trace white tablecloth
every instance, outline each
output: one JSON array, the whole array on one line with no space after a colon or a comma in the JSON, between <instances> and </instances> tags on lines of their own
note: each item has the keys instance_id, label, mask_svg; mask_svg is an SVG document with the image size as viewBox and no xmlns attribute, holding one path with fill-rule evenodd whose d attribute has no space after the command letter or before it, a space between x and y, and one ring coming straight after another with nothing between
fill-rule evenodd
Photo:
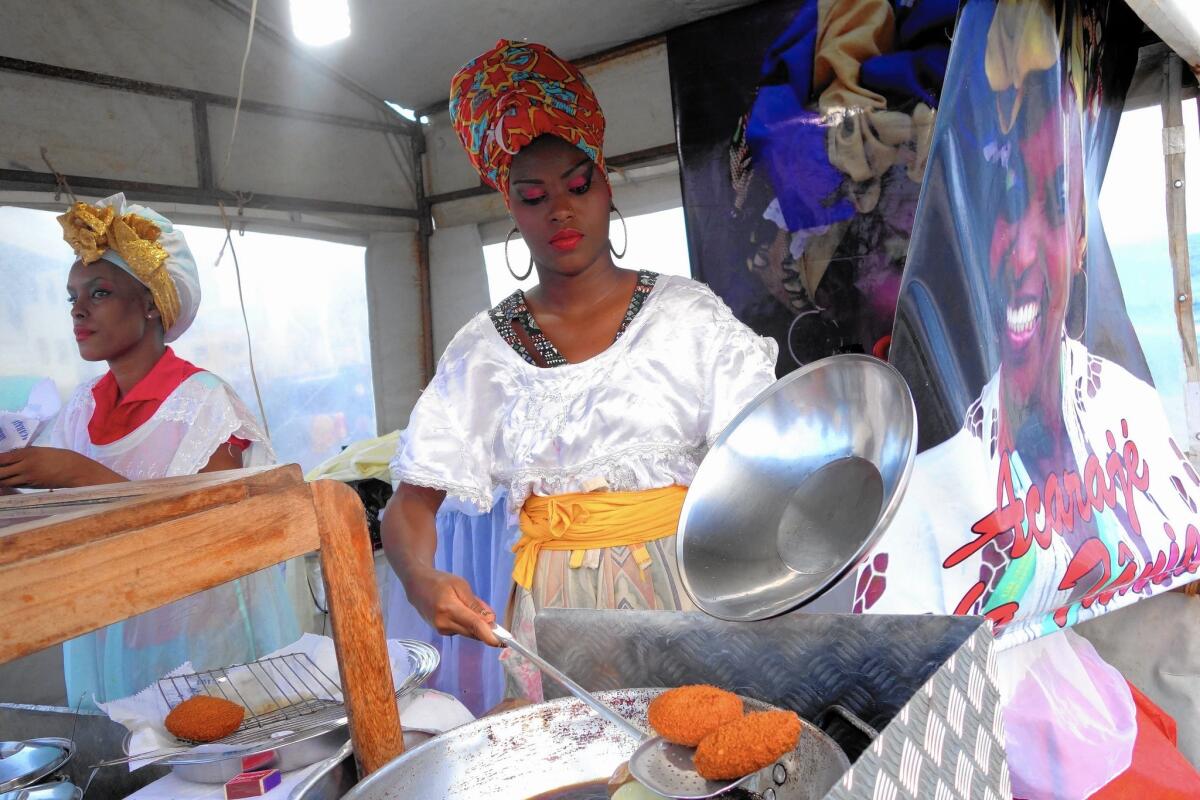
<instances>
[{"instance_id":1,"label":"white tablecloth","mask_svg":"<svg viewBox=\"0 0 1200 800\"><path fill-rule=\"evenodd\" d=\"M402 724L415 728L444 731L472 721L473 717L467 709L453 697L433 690L418 690L400 700ZM152 783L128 796L128 800L224 800L223 784L203 784L187 782L171 774ZM270 800L286 800L290 792L314 770L318 765L308 767L283 774L280 785L262 796Z\"/></svg>"}]
</instances>

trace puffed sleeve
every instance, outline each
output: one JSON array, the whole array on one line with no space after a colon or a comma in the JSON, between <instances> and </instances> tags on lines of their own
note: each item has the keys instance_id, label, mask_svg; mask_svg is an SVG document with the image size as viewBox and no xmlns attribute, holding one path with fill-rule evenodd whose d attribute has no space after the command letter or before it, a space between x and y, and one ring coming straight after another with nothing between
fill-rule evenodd
<instances>
[{"instance_id":1,"label":"puffed sleeve","mask_svg":"<svg viewBox=\"0 0 1200 800\"><path fill-rule=\"evenodd\" d=\"M759 336L735 317L727 305L715 295L711 295L711 316L703 369L706 375L706 382L701 421L705 431L706 444L711 445L733 418L758 394L774 383L778 345L773 339Z\"/></svg>"},{"instance_id":2,"label":"puffed sleeve","mask_svg":"<svg viewBox=\"0 0 1200 800\"><path fill-rule=\"evenodd\" d=\"M445 350L433 379L415 404L406 430L402 432L395 456L390 463L393 484L406 483L445 491L448 496L464 502L480 513L490 512L494 486L491 467L490 445L497 408L491 368L477 357L472 346L473 325L469 322Z\"/></svg>"}]
</instances>

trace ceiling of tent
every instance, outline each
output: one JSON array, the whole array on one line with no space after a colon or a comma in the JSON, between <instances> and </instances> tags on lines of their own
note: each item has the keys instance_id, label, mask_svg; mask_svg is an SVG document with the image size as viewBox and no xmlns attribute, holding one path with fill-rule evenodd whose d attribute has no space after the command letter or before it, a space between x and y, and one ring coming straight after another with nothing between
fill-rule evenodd
<instances>
[{"instance_id":1,"label":"ceiling of tent","mask_svg":"<svg viewBox=\"0 0 1200 800\"><path fill-rule=\"evenodd\" d=\"M489 0L350 0L351 35L341 42L305 50L380 97L419 110L447 99L450 77L462 63L491 46L499 37L544 42L565 58L573 59L600 52L753 2L745 0ZM258 12L265 21L290 36L291 26L288 0L259 0ZM251 0L231 0L248 9Z\"/></svg>"}]
</instances>

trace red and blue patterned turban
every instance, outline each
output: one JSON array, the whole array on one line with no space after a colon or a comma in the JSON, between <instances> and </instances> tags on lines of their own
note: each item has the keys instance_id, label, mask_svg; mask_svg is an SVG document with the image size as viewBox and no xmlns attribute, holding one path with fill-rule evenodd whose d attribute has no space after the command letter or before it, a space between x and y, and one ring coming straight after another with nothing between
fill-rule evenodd
<instances>
[{"instance_id":1,"label":"red and blue patterned turban","mask_svg":"<svg viewBox=\"0 0 1200 800\"><path fill-rule=\"evenodd\" d=\"M493 48L465 64L452 79L449 108L452 122L471 161L484 182L499 190L508 202L509 170L513 156L539 136L554 135L577 147L596 163L604 176L603 143L605 120L594 93L579 70L541 44L514 42L501 39Z\"/></svg>"}]
</instances>

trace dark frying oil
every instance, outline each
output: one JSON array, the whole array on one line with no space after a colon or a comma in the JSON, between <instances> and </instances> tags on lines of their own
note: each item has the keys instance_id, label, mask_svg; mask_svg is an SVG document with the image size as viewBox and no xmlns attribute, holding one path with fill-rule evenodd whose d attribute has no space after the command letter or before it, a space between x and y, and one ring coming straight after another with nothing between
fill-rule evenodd
<instances>
[{"instance_id":1,"label":"dark frying oil","mask_svg":"<svg viewBox=\"0 0 1200 800\"><path fill-rule=\"evenodd\" d=\"M607 781L589 782L563 787L538 795L530 800L608 800Z\"/></svg>"},{"instance_id":2,"label":"dark frying oil","mask_svg":"<svg viewBox=\"0 0 1200 800\"><path fill-rule=\"evenodd\" d=\"M529 800L608 800L608 783L604 781L596 781L577 784L559 788L536 796ZM748 792L739 788L721 795L722 800L755 800L759 795Z\"/></svg>"}]
</instances>

